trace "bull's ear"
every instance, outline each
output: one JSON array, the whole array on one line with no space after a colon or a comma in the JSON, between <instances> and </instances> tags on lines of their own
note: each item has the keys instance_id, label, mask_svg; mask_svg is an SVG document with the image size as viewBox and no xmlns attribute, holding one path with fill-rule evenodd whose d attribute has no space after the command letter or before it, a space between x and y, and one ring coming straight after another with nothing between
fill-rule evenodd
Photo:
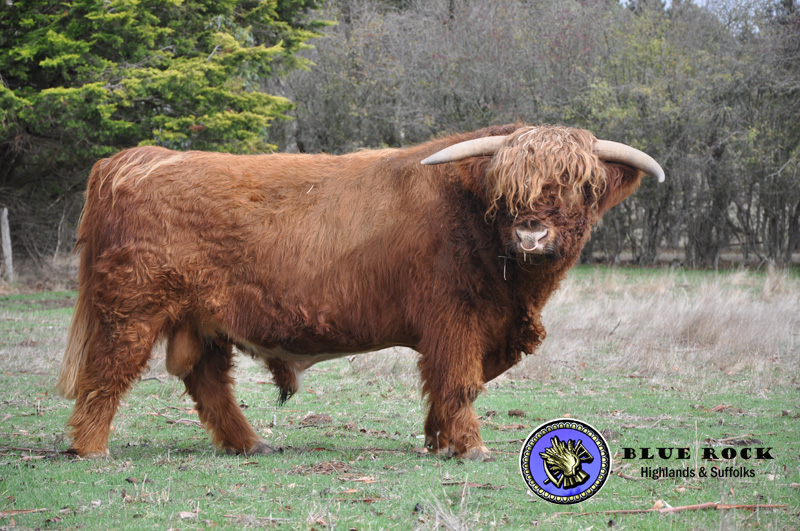
<instances>
[{"instance_id":1,"label":"bull's ear","mask_svg":"<svg viewBox=\"0 0 800 531\"><path fill-rule=\"evenodd\" d=\"M618 204L632 194L640 185L644 173L640 170L624 164L608 162L605 161L607 181L606 189L597 201L598 211L601 215Z\"/></svg>"}]
</instances>

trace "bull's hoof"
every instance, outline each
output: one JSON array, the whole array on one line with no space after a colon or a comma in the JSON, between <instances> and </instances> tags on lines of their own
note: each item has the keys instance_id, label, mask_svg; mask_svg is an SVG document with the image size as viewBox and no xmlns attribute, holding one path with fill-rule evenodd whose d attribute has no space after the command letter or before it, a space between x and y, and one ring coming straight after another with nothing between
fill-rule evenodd
<instances>
[{"instance_id":1,"label":"bull's hoof","mask_svg":"<svg viewBox=\"0 0 800 531\"><path fill-rule=\"evenodd\" d=\"M94 451L82 453L74 447L70 447L65 453L65 454L76 457L82 459L106 459L110 458L110 454L108 448L101 451Z\"/></svg>"},{"instance_id":2,"label":"bull's hoof","mask_svg":"<svg viewBox=\"0 0 800 531\"><path fill-rule=\"evenodd\" d=\"M451 445L446 447L434 450L428 447L416 448L412 450L415 454L422 456L423 455L435 455L441 457L452 457L454 454L454 449Z\"/></svg>"},{"instance_id":3,"label":"bull's hoof","mask_svg":"<svg viewBox=\"0 0 800 531\"><path fill-rule=\"evenodd\" d=\"M495 459L485 445L480 447L474 447L458 455L457 457L463 459L468 460L488 462L491 461L495 461Z\"/></svg>"},{"instance_id":4,"label":"bull's hoof","mask_svg":"<svg viewBox=\"0 0 800 531\"><path fill-rule=\"evenodd\" d=\"M263 440L258 440L260 441L245 451L231 448L225 448L226 453L230 455L243 455L247 456L260 455L268 455L278 451L278 449L270 446Z\"/></svg>"},{"instance_id":5,"label":"bull's hoof","mask_svg":"<svg viewBox=\"0 0 800 531\"><path fill-rule=\"evenodd\" d=\"M267 444L262 440L248 451L247 450L246 455L268 455L278 451L278 449Z\"/></svg>"},{"instance_id":6,"label":"bull's hoof","mask_svg":"<svg viewBox=\"0 0 800 531\"><path fill-rule=\"evenodd\" d=\"M440 456L447 457L451 457L455 454L455 450L453 446L449 445L448 446L436 449L432 451L435 455Z\"/></svg>"},{"instance_id":7,"label":"bull's hoof","mask_svg":"<svg viewBox=\"0 0 800 531\"><path fill-rule=\"evenodd\" d=\"M443 438L439 438L437 433L437 437L430 436L426 436L425 443L425 448L431 453L438 456L450 457L455 454L455 448L448 443L447 439Z\"/></svg>"},{"instance_id":8,"label":"bull's hoof","mask_svg":"<svg viewBox=\"0 0 800 531\"><path fill-rule=\"evenodd\" d=\"M431 454L440 457L453 457L457 455L457 453L454 446L449 445L444 447L434 449L430 447L426 447L422 448L414 449L414 452L421 455L427 454Z\"/></svg>"}]
</instances>

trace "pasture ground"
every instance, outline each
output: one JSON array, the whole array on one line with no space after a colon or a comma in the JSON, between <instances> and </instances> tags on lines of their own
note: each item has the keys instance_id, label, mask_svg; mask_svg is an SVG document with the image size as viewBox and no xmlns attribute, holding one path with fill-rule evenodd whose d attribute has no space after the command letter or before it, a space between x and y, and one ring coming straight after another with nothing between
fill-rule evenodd
<instances>
[{"instance_id":1,"label":"pasture ground","mask_svg":"<svg viewBox=\"0 0 800 531\"><path fill-rule=\"evenodd\" d=\"M790 272L707 272L580 267L574 270L546 309L544 320L549 335L540 351L488 386L476 403L485 441L498 460L479 464L419 454L424 416L413 351L388 351L319 364L308 373L303 390L283 407L275 406L276 392L267 373L250 359L239 355L237 397L254 427L282 452L254 458L215 453L180 382L165 373L161 351L155 352L150 371L132 390L115 418L108 460L79 460L60 453L70 445L64 429L73 403L59 398L52 390L68 329L75 292L51 292L0 296L0 529L195 529L199 528L340 529L798 529L800 523L800 279ZM528 493L517 468L522 440L542 421L565 416L582 419L604 432L614 455L613 474L600 494L579 505L556 507ZM754 477L654 479L640 477L642 466L752 469ZM772 460L702 461L697 454L701 448L771 447ZM690 461L622 460L622 447L689 447ZM715 509L668 511L709 502L721 504Z\"/></svg>"}]
</instances>

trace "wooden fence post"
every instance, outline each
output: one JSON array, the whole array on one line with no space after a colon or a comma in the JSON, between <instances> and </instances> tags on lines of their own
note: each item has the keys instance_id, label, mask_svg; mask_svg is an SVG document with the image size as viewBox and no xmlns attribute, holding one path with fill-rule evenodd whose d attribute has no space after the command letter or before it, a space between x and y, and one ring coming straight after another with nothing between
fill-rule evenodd
<instances>
[{"instance_id":1,"label":"wooden fence post","mask_svg":"<svg viewBox=\"0 0 800 531\"><path fill-rule=\"evenodd\" d=\"M3 206L0 216L0 234L2 242L2 249L6 273L6 277L9 283L14 282L14 277L11 240L8 219L8 209Z\"/></svg>"}]
</instances>

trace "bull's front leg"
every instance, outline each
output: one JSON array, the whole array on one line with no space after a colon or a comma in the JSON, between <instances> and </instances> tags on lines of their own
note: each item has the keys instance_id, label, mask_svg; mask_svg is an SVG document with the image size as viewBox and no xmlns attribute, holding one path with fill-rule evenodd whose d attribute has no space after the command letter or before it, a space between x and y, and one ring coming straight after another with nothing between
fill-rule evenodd
<instances>
[{"instance_id":1,"label":"bull's front leg","mask_svg":"<svg viewBox=\"0 0 800 531\"><path fill-rule=\"evenodd\" d=\"M425 425L426 447L438 454L454 455L460 458L485 461L492 460L491 454L483 443L480 435L478 419L472 405L483 388L483 351L474 329L464 329L426 338L420 346L422 354L419 365L423 383L423 393L428 398L429 410Z\"/></svg>"}]
</instances>

